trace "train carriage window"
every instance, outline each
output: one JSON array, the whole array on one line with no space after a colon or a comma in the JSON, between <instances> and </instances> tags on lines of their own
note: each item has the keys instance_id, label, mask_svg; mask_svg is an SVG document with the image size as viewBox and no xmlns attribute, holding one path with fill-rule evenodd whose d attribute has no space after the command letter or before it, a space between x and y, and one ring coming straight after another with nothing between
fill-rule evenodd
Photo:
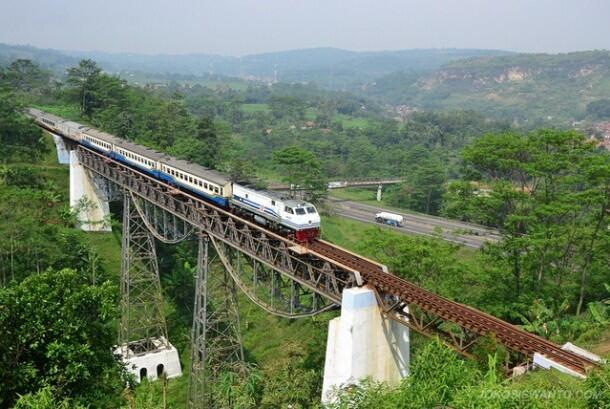
<instances>
[{"instance_id":1,"label":"train carriage window","mask_svg":"<svg viewBox=\"0 0 610 409\"><path fill-rule=\"evenodd\" d=\"M286 206L285 208L285 212L289 213L290 214L294 214L293 209L289 207Z\"/></svg>"},{"instance_id":2,"label":"train carriage window","mask_svg":"<svg viewBox=\"0 0 610 409\"><path fill-rule=\"evenodd\" d=\"M276 203L275 204L275 200L272 200L271 203L274 207Z\"/></svg>"},{"instance_id":3,"label":"train carriage window","mask_svg":"<svg viewBox=\"0 0 610 409\"><path fill-rule=\"evenodd\" d=\"M224 191L223 188L220 188L220 195L224 195Z\"/></svg>"},{"instance_id":4,"label":"train carriage window","mask_svg":"<svg viewBox=\"0 0 610 409\"><path fill-rule=\"evenodd\" d=\"M204 184L204 188L207 189L208 189L208 185L206 181Z\"/></svg>"},{"instance_id":5,"label":"train carriage window","mask_svg":"<svg viewBox=\"0 0 610 409\"><path fill-rule=\"evenodd\" d=\"M193 179L190 175L189 177L189 182L192 183L193 183Z\"/></svg>"},{"instance_id":6,"label":"train carriage window","mask_svg":"<svg viewBox=\"0 0 610 409\"><path fill-rule=\"evenodd\" d=\"M219 193L219 189L220 188L216 187L214 188L214 192L218 194Z\"/></svg>"}]
</instances>

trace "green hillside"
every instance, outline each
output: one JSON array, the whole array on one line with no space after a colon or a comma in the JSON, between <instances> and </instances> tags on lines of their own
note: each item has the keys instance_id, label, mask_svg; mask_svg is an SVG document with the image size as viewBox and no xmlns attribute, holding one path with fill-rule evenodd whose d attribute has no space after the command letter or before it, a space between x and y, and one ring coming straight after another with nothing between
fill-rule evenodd
<instances>
[{"instance_id":1,"label":"green hillside","mask_svg":"<svg viewBox=\"0 0 610 409\"><path fill-rule=\"evenodd\" d=\"M525 54L468 59L451 62L439 69L424 75L416 75L412 73L394 73L379 79L366 88L365 94L393 104L402 104L426 110L437 109L472 109L490 116L519 121L531 126L544 124L549 125L567 124L584 116L587 104L610 96L610 51L589 51L564 54Z\"/></svg>"}]
</instances>

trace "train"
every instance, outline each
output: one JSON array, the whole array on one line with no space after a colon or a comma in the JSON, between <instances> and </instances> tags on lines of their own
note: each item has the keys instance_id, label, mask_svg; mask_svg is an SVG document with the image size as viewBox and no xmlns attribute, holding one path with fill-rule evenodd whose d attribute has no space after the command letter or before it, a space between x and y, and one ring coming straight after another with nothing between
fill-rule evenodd
<instances>
[{"instance_id":1,"label":"train","mask_svg":"<svg viewBox=\"0 0 610 409\"><path fill-rule=\"evenodd\" d=\"M315 206L309 202L285 197L275 192L259 190L247 185L236 183L221 172L179 159L84 125L30 107L26 113L39 125L53 133L62 135L85 147L138 170L154 178L199 197L208 202L242 217L248 218L260 225L297 242L311 242L320 236L320 216Z\"/></svg>"}]
</instances>

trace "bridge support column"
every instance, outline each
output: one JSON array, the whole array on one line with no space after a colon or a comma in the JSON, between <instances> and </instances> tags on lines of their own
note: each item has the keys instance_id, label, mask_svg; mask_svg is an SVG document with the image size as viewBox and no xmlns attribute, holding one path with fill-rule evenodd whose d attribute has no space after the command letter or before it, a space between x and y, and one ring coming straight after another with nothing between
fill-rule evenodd
<instances>
[{"instance_id":1,"label":"bridge support column","mask_svg":"<svg viewBox=\"0 0 610 409\"><path fill-rule=\"evenodd\" d=\"M377 192L376 197L377 201L381 201L382 197L382 191L383 185L379 184L377 190Z\"/></svg>"},{"instance_id":2,"label":"bridge support column","mask_svg":"<svg viewBox=\"0 0 610 409\"><path fill-rule=\"evenodd\" d=\"M243 369L244 356L241 338L239 314L237 306L237 297L235 284L226 270L211 272L211 259L209 255L209 237L200 231L199 238L197 271L195 289L195 296L191 337L191 361L188 396L188 409L215 407L211 385L217 378L221 370L237 372Z\"/></svg>"},{"instance_id":3,"label":"bridge support column","mask_svg":"<svg viewBox=\"0 0 610 409\"><path fill-rule=\"evenodd\" d=\"M330 321L329 326L324 373L322 400L323 404L333 402L339 389L355 384L365 378L386 382L391 385L395 385L404 377L408 375L409 365L409 329L403 325L383 317L373 290L366 288L351 288L343 291L342 299L341 316Z\"/></svg>"},{"instance_id":4,"label":"bridge support column","mask_svg":"<svg viewBox=\"0 0 610 409\"><path fill-rule=\"evenodd\" d=\"M177 350L168 340L164 311L164 302L162 294L154 239L133 202L128 192L124 198L121 280L121 320L119 324L119 344L113 354L119 355L138 383L144 378L154 380L163 375L169 378L181 376L181 368Z\"/></svg>"},{"instance_id":5,"label":"bridge support column","mask_svg":"<svg viewBox=\"0 0 610 409\"><path fill-rule=\"evenodd\" d=\"M104 199L103 195L92 182L90 178L82 165L81 165L76 151L72 150L69 154L70 172L70 206L77 214L77 221L81 229L87 231L111 231L109 220L109 206L108 201Z\"/></svg>"},{"instance_id":6,"label":"bridge support column","mask_svg":"<svg viewBox=\"0 0 610 409\"><path fill-rule=\"evenodd\" d=\"M58 159L58 163L67 165L70 164L70 151L64 139L56 134L51 134L53 138L56 148Z\"/></svg>"}]
</instances>

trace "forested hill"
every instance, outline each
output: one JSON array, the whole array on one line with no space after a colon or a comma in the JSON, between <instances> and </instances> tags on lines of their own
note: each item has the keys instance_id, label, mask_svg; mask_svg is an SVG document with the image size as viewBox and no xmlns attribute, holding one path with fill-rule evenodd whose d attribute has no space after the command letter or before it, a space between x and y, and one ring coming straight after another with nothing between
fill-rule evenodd
<instances>
[{"instance_id":1,"label":"forested hill","mask_svg":"<svg viewBox=\"0 0 610 409\"><path fill-rule=\"evenodd\" d=\"M450 61L473 57L508 54L506 52L492 50L448 49L444 50L432 49L372 52L358 52L332 48L314 48L279 52L247 55L242 57L231 57L203 54L179 55L161 55L149 56L137 54L84 53L68 53L81 58L92 58L105 68L114 71L123 71L132 70L151 73L171 73L195 75L210 74L265 80L277 80L283 82L312 82L324 87L334 89L349 89L370 81L380 76L400 70L420 71L435 69Z\"/></svg>"},{"instance_id":2,"label":"forested hill","mask_svg":"<svg viewBox=\"0 0 610 409\"><path fill-rule=\"evenodd\" d=\"M241 57L235 57L205 54L171 55L154 55L93 52L79 52L44 50L26 46L15 46L0 44L0 62L9 62L19 58L30 59L45 67L57 68L60 72L83 57L96 60L104 70L115 73L124 72L140 72L150 74L174 74L204 76L211 74L269 81L277 79L282 82L312 82L324 87L335 89L350 89L371 81L378 77L397 71L414 71L419 72L438 68L447 62L473 57L507 55L506 51L469 49L428 49L370 52L358 52L332 48L317 48L248 55Z\"/></svg>"},{"instance_id":3,"label":"forested hill","mask_svg":"<svg viewBox=\"0 0 610 409\"><path fill-rule=\"evenodd\" d=\"M0 43L0 65L7 65L16 60L21 59L25 59L35 61L42 67L56 71L63 71L69 67L78 63L78 59L67 55L59 51L51 49L42 49L29 46L15 45L9 45Z\"/></svg>"},{"instance_id":4,"label":"forested hill","mask_svg":"<svg viewBox=\"0 0 610 409\"><path fill-rule=\"evenodd\" d=\"M405 72L391 74L378 79L366 88L366 94L392 104L402 104L423 109L474 109L487 115L529 123L531 125L550 125L567 124L584 116L588 104L607 97L610 93L610 51L589 51L563 54L527 54L474 58L450 62L435 71L420 75Z\"/></svg>"}]
</instances>

